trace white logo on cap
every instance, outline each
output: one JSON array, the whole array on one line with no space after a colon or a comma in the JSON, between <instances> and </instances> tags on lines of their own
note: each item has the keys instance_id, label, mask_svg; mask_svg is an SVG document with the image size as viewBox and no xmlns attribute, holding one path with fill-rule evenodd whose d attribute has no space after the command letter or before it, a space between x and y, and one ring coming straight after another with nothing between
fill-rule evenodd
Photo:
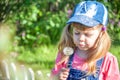
<instances>
[{"instance_id":1,"label":"white logo on cap","mask_svg":"<svg viewBox=\"0 0 120 80\"><path fill-rule=\"evenodd\" d=\"M91 18L96 14L97 10L97 6L95 4L89 5L91 6L86 6L84 3L81 7L80 5L81 9L77 10L76 15L83 15L87 16ZM79 11L81 12L78 12Z\"/></svg>"},{"instance_id":2,"label":"white logo on cap","mask_svg":"<svg viewBox=\"0 0 120 80\"><path fill-rule=\"evenodd\" d=\"M96 6L94 3L93 5L91 5L88 9L85 14L82 15L85 15L91 18L95 15L97 11Z\"/></svg>"}]
</instances>

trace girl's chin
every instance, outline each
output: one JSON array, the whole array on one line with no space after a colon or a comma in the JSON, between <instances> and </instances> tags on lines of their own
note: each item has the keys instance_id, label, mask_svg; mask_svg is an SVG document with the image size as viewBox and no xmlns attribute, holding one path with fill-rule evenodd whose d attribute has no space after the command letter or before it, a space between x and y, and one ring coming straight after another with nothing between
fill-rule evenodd
<instances>
[{"instance_id":1,"label":"girl's chin","mask_svg":"<svg viewBox=\"0 0 120 80\"><path fill-rule=\"evenodd\" d=\"M82 47L79 46L78 48L81 50L88 50L90 48Z\"/></svg>"}]
</instances>

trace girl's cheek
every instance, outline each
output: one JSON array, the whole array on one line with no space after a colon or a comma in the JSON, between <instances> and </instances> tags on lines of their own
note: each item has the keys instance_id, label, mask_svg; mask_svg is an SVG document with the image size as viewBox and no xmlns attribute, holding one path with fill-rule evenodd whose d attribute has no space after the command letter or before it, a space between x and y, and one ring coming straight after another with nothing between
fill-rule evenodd
<instances>
[{"instance_id":1,"label":"girl's cheek","mask_svg":"<svg viewBox=\"0 0 120 80\"><path fill-rule=\"evenodd\" d=\"M79 41L79 37L74 35L73 38L75 41Z\"/></svg>"},{"instance_id":2,"label":"girl's cheek","mask_svg":"<svg viewBox=\"0 0 120 80\"><path fill-rule=\"evenodd\" d=\"M78 38L74 38L73 40L75 44L79 42Z\"/></svg>"},{"instance_id":3,"label":"girl's cheek","mask_svg":"<svg viewBox=\"0 0 120 80\"><path fill-rule=\"evenodd\" d=\"M86 44L88 47L92 44L92 40L88 39L86 39Z\"/></svg>"},{"instance_id":4,"label":"girl's cheek","mask_svg":"<svg viewBox=\"0 0 120 80\"><path fill-rule=\"evenodd\" d=\"M95 42L94 40L88 40L87 39L86 44L88 47L93 47L93 46Z\"/></svg>"}]
</instances>

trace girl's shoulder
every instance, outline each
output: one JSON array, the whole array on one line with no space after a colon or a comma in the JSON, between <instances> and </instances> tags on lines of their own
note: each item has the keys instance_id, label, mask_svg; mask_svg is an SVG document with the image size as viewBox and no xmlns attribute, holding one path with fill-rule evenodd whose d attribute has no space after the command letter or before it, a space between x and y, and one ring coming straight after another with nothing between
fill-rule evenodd
<instances>
[{"instance_id":1,"label":"girl's shoulder","mask_svg":"<svg viewBox=\"0 0 120 80\"><path fill-rule=\"evenodd\" d=\"M115 55L114 56L111 52L107 52L107 54L105 56L105 60L110 61L116 60L117 59Z\"/></svg>"},{"instance_id":2,"label":"girl's shoulder","mask_svg":"<svg viewBox=\"0 0 120 80\"><path fill-rule=\"evenodd\" d=\"M115 57L112 53L108 52L105 57L101 67L100 77L101 79L99 80L120 80L119 78L120 76L119 71L118 62L116 56ZM104 78L104 76L105 76L105 77Z\"/></svg>"},{"instance_id":3,"label":"girl's shoulder","mask_svg":"<svg viewBox=\"0 0 120 80\"><path fill-rule=\"evenodd\" d=\"M108 52L104 58L103 65L102 66L105 70L109 70L110 68L115 69L113 68L118 67L118 63L117 58L116 56L109 52Z\"/></svg>"}]
</instances>

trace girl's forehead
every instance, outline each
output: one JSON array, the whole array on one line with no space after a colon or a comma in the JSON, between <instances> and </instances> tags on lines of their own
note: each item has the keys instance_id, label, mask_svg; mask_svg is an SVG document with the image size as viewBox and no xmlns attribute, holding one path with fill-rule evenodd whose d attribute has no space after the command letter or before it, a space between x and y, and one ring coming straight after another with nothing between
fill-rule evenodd
<instances>
[{"instance_id":1,"label":"girl's forehead","mask_svg":"<svg viewBox=\"0 0 120 80\"><path fill-rule=\"evenodd\" d=\"M76 29L83 31L88 31L95 30L99 28L99 26L89 27L83 25L78 23L72 23L71 26Z\"/></svg>"},{"instance_id":2,"label":"girl's forehead","mask_svg":"<svg viewBox=\"0 0 120 80\"><path fill-rule=\"evenodd\" d=\"M77 32L88 33L94 33L99 30L84 30L78 29L75 27L73 27L73 32Z\"/></svg>"}]
</instances>

